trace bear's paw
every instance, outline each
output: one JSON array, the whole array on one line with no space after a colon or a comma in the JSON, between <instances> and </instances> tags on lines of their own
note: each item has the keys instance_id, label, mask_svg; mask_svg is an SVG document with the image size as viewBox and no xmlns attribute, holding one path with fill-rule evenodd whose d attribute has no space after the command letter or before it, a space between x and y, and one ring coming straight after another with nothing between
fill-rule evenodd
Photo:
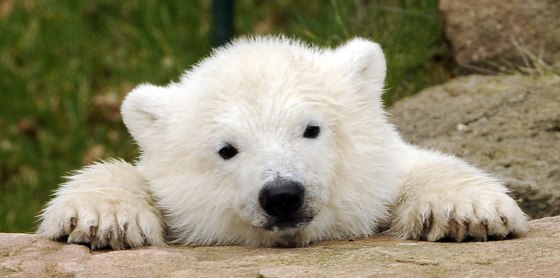
<instances>
[{"instance_id":1,"label":"bear's paw","mask_svg":"<svg viewBox=\"0 0 560 278\"><path fill-rule=\"evenodd\" d=\"M445 193L441 194L431 194L402 203L395 211L391 232L401 239L425 240L429 241L452 240L459 242L470 240L478 241L497 240L526 233L528 229L527 225L526 216L520 209L514 200L505 193L499 192L490 195L486 192L471 192L466 196L461 196Z\"/></svg>"},{"instance_id":2,"label":"bear's paw","mask_svg":"<svg viewBox=\"0 0 560 278\"><path fill-rule=\"evenodd\" d=\"M109 247L115 250L148 245L165 246L161 221L157 211L152 206L144 206L140 203L129 200L114 198L110 198L93 193L80 197L75 196L65 196L55 199L43 212L43 221L37 232L43 237L58 240L65 240L69 243L76 243L89 245L93 249Z\"/></svg>"}]
</instances>

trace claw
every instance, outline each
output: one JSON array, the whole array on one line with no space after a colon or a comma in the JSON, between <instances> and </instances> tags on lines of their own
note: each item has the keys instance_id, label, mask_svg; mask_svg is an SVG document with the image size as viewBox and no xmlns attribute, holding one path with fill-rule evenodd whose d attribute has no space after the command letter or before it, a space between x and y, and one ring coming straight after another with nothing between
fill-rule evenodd
<instances>
[{"instance_id":1,"label":"claw","mask_svg":"<svg viewBox=\"0 0 560 278\"><path fill-rule=\"evenodd\" d=\"M421 236L425 238L431 229L432 228L433 220L433 214L430 210L428 213L424 215L423 224L421 235Z\"/></svg>"},{"instance_id":2,"label":"claw","mask_svg":"<svg viewBox=\"0 0 560 278\"><path fill-rule=\"evenodd\" d=\"M121 229L118 230L119 234L118 237L124 241L126 241L126 237L127 237L129 223L128 222L124 222L121 228Z\"/></svg>"},{"instance_id":3,"label":"claw","mask_svg":"<svg viewBox=\"0 0 560 278\"><path fill-rule=\"evenodd\" d=\"M507 226L508 222L507 218L503 215L500 215L500 218L504 225Z\"/></svg>"},{"instance_id":4,"label":"claw","mask_svg":"<svg viewBox=\"0 0 560 278\"><path fill-rule=\"evenodd\" d=\"M449 224L450 230L450 234L447 235L448 237L453 238L457 241L455 242L461 242L465 240L466 234L465 226L463 226L464 222L460 222L453 216L450 220Z\"/></svg>"},{"instance_id":5,"label":"claw","mask_svg":"<svg viewBox=\"0 0 560 278\"><path fill-rule=\"evenodd\" d=\"M106 241L111 241L111 240L113 237L113 228L111 227L105 232L104 237L108 240Z\"/></svg>"},{"instance_id":6,"label":"claw","mask_svg":"<svg viewBox=\"0 0 560 278\"><path fill-rule=\"evenodd\" d=\"M75 228L77 224L77 218L75 217L71 217L70 220L70 229L69 233L72 233Z\"/></svg>"},{"instance_id":7,"label":"claw","mask_svg":"<svg viewBox=\"0 0 560 278\"><path fill-rule=\"evenodd\" d=\"M89 227L89 230L90 236L92 239L97 238L97 235L98 227L94 225L93 225Z\"/></svg>"},{"instance_id":8,"label":"claw","mask_svg":"<svg viewBox=\"0 0 560 278\"><path fill-rule=\"evenodd\" d=\"M471 224L471 222L469 218L466 218L462 220L463 225L465 226L467 230L468 230Z\"/></svg>"},{"instance_id":9,"label":"claw","mask_svg":"<svg viewBox=\"0 0 560 278\"><path fill-rule=\"evenodd\" d=\"M481 223L485 230L485 231L486 236L489 232L489 228L488 226L489 224L487 219L482 219L480 223Z\"/></svg>"}]
</instances>

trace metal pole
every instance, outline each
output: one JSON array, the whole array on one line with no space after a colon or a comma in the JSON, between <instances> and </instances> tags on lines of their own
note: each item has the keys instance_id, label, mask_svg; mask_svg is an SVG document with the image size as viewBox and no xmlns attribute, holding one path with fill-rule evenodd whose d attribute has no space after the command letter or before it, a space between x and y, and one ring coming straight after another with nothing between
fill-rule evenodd
<instances>
[{"instance_id":1,"label":"metal pole","mask_svg":"<svg viewBox=\"0 0 560 278\"><path fill-rule=\"evenodd\" d=\"M212 45L216 47L220 46L230 41L234 34L234 0L213 0L211 9L212 15Z\"/></svg>"}]
</instances>

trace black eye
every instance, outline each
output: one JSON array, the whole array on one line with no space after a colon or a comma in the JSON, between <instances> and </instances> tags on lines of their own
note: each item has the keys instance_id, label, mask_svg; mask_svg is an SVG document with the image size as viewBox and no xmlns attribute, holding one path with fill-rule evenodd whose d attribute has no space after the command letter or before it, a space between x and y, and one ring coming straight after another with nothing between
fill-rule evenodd
<instances>
[{"instance_id":1,"label":"black eye","mask_svg":"<svg viewBox=\"0 0 560 278\"><path fill-rule=\"evenodd\" d=\"M231 159L232 158L237 155L238 151L236 148L229 144L227 144L227 145L221 148L218 152L221 157L225 160Z\"/></svg>"},{"instance_id":2,"label":"black eye","mask_svg":"<svg viewBox=\"0 0 560 278\"><path fill-rule=\"evenodd\" d=\"M314 139L312 138L317 138L320 132L320 127L318 126L312 125L308 125L305 130L303 135L304 136L302 137Z\"/></svg>"}]
</instances>

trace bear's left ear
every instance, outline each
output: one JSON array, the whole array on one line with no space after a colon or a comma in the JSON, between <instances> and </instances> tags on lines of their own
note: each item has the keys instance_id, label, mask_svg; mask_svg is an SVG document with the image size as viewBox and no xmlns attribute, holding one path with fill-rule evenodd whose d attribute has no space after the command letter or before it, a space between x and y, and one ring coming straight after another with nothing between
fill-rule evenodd
<instances>
[{"instance_id":1,"label":"bear's left ear","mask_svg":"<svg viewBox=\"0 0 560 278\"><path fill-rule=\"evenodd\" d=\"M340 66L346 75L350 77L353 84L359 86L358 90L362 92L371 93L378 97L382 94L386 75L386 60L380 45L374 42L361 38L355 38L340 46L334 50L335 58L340 70Z\"/></svg>"},{"instance_id":2,"label":"bear's left ear","mask_svg":"<svg viewBox=\"0 0 560 278\"><path fill-rule=\"evenodd\" d=\"M170 87L161 87L149 84L142 84L133 89L126 97L121 107L121 113L125 124L132 136L139 144L142 149L146 149L151 142L161 142L156 138L161 134L164 127L164 119L167 114L169 105L173 91Z\"/></svg>"}]
</instances>

